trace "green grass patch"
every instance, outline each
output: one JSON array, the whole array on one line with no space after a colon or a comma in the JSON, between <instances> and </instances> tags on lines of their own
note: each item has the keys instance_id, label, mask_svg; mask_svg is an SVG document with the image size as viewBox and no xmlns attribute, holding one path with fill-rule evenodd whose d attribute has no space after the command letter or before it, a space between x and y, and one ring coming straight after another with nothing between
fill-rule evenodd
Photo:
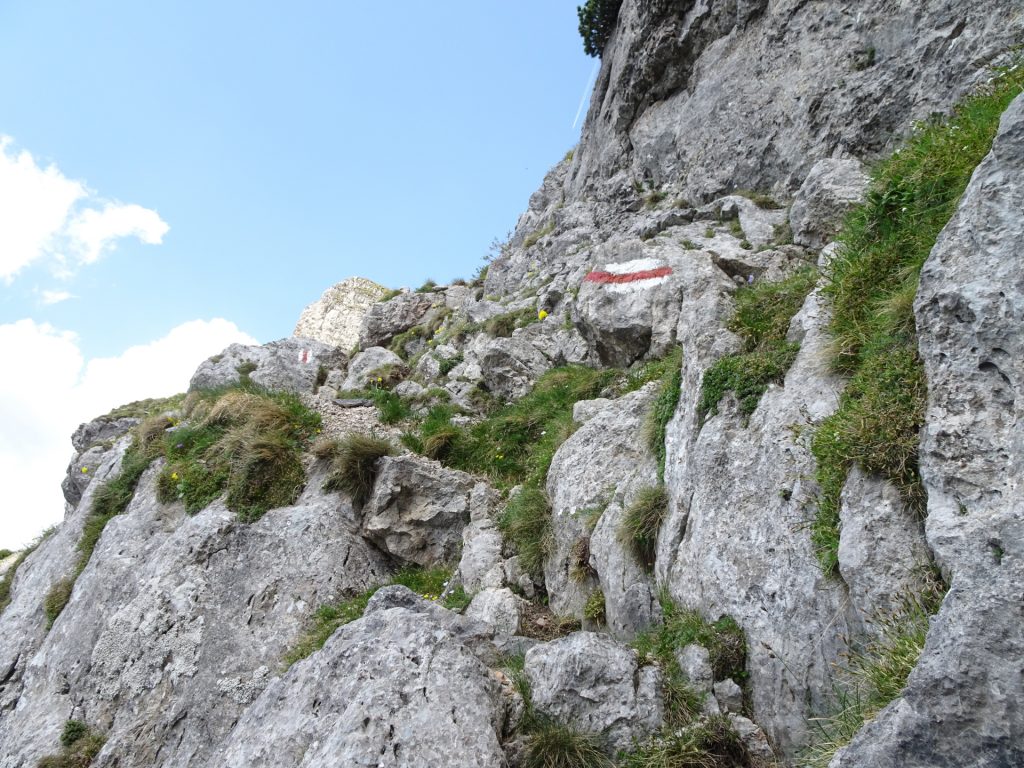
<instances>
[{"instance_id":1,"label":"green grass patch","mask_svg":"<svg viewBox=\"0 0 1024 768\"><path fill-rule=\"evenodd\" d=\"M583 614L586 619L600 624L604 624L606 619L606 606L605 595L601 589L596 589L588 598L584 606Z\"/></svg>"},{"instance_id":2,"label":"green grass patch","mask_svg":"<svg viewBox=\"0 0 1024 768\"><path fill-rule=\"evenodd\" d=\"M542 488L535 486L527 486L512 497L498 521L499 528L507 541L514 543L519 556L521 566L537 580L542 576L544 559L550 552L552 543L550 502Z\"/></svg>"},{"instance_id":3,"label":"green grass patch","mask_svg":"<svg viewBox=\"0 0 1024 768\"><path fill-rule=\"evenodd\" d=\"M524 308L492 317L483 323L483 330L488 334L495 337L510 337L514 331L539 321L538 312L532 308Z\"/></svg>"},{"instance_id":4,"label":"green grass patch","mask_svg":"<svg viewBox=\"0 0 1024 768\"><path fill-rule=\"evenodd\" d=\"M330 464L328 477L322 488L327 491L342 491L350 494L357 504L364 504L371 494L376 477L378 460L383 457L393 455L395 451L394 446L386 439L371 435L353 433L340 440L321 440L314 447L314 452L319 458L329 460Z\"/></svg>"},{"instance_id":5,"label":"green grass patch","mask_svg":"<svg viewBox=\"0 0 1024 768\"><path fill-rule=\"evenodd\" d=\"M689 689L676 660L676 651L692 643L700 644L708 650L715 680L731 679L742 686L747 679L746 662L747 656L745 635L738 624L730 616L723 616L714 622L707 621L698 612L678 607L664 592L660 598L663 621L661 625L639 635L633 644L642 657L661 665L666 682L666 718L671 726L670 714L677 724L686 724L698 710L700 702Z\"/></svg>"},{"instance_id":6,"label":"green grass patch","mask_svg":"<svg viewBox=\"0 0 1024 768\"><path fill-rule=\"evenodd\" d=\"M752 768L756 763L726 716L716 715L675 731L664 731L658 736L624 757L620 764L621 768Z\"/></svg>"},{"instance_id":7,"label":"green grass patch","mask_svg":"<svg viewBox=\"0 0 1024 768\"><path fill-rule=\"evenodd\" d=\"M662 361L659 367L661 386L645 422L645 436L649 446L657 458L659 479L663 481L666 461L666 437L667 425L674 415L678 405L681 393L682 373L681 367L682 359L681 348L677 348Z\"/></svg>"},{"instance_id":8,"label":"green grass patch","mask_svg":"<svg viewBox=\"0 0 1024 768\"><path fill-rule=\"evenodd\" d=\"M999 70L990 84L958 105L951 116L918 125L904 147L875 169L866 201L852 212L838 238L840 247L826 274L825 294L832 303L833 368L852 377L836 413L819 425L812 442L821 494L811 534L824 572L836 573L839 536L839 497L850 467L856 463L866 471L894 482L910 505L923 511L924 498L918 471L918 445L926 401L926 381L918 354L913 309L921 269L940 233L952 216L974 170L989 151L1002 114L1013 99L1024 90L1024 67Z\"/></svg>"},{"instance_id":9,"label":"green grass patch","mask_svg":"<svg viewBox=\"0 0 1024 768\"><path fill-rule=\"evenodd\" d=\"M555 227L554 221L552 220L532 232L525 237L522 246L523 249L529 249L534 245L542 238L552 233Z\"/></svg>"},{"instance_id":10,"label":"green grass patch","mask_svg":"<svg viewBox=\"0 0 1024 768\"><path fill-rule=\"evenodd\" d=\"M864 724L871 721L884 707L901 695L911 671L916 665L924 646L931 616L938 611L945 593L945 586L935 583L921 595L907 599L901 608L881 623L878 637L863 648L851 652L844 668L840 670L839 681L835 689L833 711L829 716L812 720L813 733L811 746L801 756L799 763L804 768L826 768L837 751L848 744Z\"/></svg>"},{"instance_id":11,"label":"green grass patch","mask_svg":"<svg viewBox=\"0 0 1024 768\"><path fill-rule=\"evenodd\" d=\"M71 578L63 578L54 584L50 589L44 599L44 611L46 618L46 628L50 629L55 621L67 604L70 599L74 586L75 580Z\"/></svg>"},{"instance_id":12,"label":"green grass patch","mask_svg":"<svg viewBox=\"0 0 1024 768\"><path fill-rule=\"evenodd\" d=\"M626 510L621 522L620 539L633 553L636 558L648 571L652 570L655 562L657 539L661 524L666 516L668 507L668 495L664 485L642 488L633 502Z\"/></svg>"},{"instance_id":13,"label":"green grass patch","mask_svg":"<svg viewBox=\"0 0 1024 768\"><path fill-rule=\"evenodd\" d=\"M308 657L321 648L339 627L361 618L371 597L382 587L399 584L405 586L426 599L437 602L450 610L462 612L471 600L460 584L443 597L454 571L441 567L426 568L410 566L397 571L388 582L373 587L359 594L336 603L322 606L316 610L306 631L298 641L286 654L284 660L286 667Z\"/></svg>"},{"instance_id":14,"label":"green grass patch","mask_svg":"<svg viewBox=\"0 0 1024 768\"><path fill-rule=\"evenodd\" d=\"M37 764L37 768L88 768L102 749L106 739L81 721L69 720L65 725L60 738L61 750L59 754L49 755L41 758Z\"/></svg>"},{"instance_id":15,"label":"green grass patch","mask_svg":"<svg viewBox=\"0 0 1024 768\"><path fill-rule=\"evenodd\" d=\"M166 503L180 498L189 513L199 512L226 491L225 503L241 520L250 522L258 519L269 510L294 503L305 484L305 474L301 459L302 454L321 426L320 416L307 408L295 394L284 392L270 392L251 385L197 394L186 406L188 423L166 434L161 442L161 452L168 462L158 479L158 498Z\"/></svg>"},{"instance_id":16,"label":"green grass patch","mask_svg":"<svg viewBox=\"0 0 1024 768\"><path fill-rule=\"evenodd\" d=\"M113 409L102 418L108 420L115 420L121 418L133 418L144 419L180 409L186 397L185 393L180 393L166 398L146 399L132 402Z\"/></svg>"},{"instance_id":17,"label":"green grass patch","mask_svg":"<svg viewBox=\"0 0 1024 768\"><path fill-rule=\"evenodd\" d=\"M807 266L785 280L772 283L764 282L742 287L736 292L736 311L728 327L743 338L744 348L739 354L723 357L706 371L703 378L698 410L701 422L716 412L721 398L730 390L736 395L742 415L747 418L753 413L770 383L781 383L799 351L799 345L785 341L791 319L800 308L817 280L817 268Z\"/></svg>"},{"instance_id":18,"label":"green grass patch","mask_svg":"<svg viewBox=\"0 0 1024 768\"><path fill-rule=\"evenodd\" d=\"M614 763L604 752L601 739L597 735L545 718L537 720L528 732L526 748L522 763L523 768L613 768Z\"/></svg>"}]
</instances>

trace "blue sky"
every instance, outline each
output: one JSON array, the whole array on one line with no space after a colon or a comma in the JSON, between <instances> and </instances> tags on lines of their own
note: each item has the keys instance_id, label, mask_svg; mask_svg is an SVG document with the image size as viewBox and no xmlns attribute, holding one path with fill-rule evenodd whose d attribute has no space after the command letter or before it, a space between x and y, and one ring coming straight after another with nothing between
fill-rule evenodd
<instances>
[{"instance_id":1,"label":"blue sky","mask_svg":"<svg viewBox=\"0 0 1024 768\"><path fill-rule=\"evenodd\" d=\"M301 310L331 284L355 274L395 287L473 275L493 238L509 232L545 173L578 139L577 109L595 70L577 35L576 0L473 1L365 3L313 2L168 2L7 0L0 10L0 175L0 202L16 203L0 221L0 354L17 354L29 372L17 386L0 387L0 473L13 477L26 471L30 456L14 466L2 458L24 443L25 413L42 413L45 402L25 402L44 388L51 399L76 400L56 421L81 419L119 397L155 395L155 360L179 366L162 372L165 388L182 389L199 353L236 338L266 341L289 335ZM9 242L28 221L38 238L22 237L18 261ZM0 515L30 495L11 501L0 492ZM38 199L20 188L38 180Z\"/></svg>"}]
</instances>

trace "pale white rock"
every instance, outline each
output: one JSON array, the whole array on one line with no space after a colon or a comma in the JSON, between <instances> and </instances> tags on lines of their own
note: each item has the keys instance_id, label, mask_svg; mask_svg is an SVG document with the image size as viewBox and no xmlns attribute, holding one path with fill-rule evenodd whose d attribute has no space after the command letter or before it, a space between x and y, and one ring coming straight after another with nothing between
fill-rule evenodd
<instances>
[{"instance_id":1,"label":"pale white rock","mask_svg":"<svg viewBox=\"0 0 1024 768\"><path fill-rule=\"evenodd\" d=\"M506 568L502 556L503 540L495 522L489 519L471 520L462 531L462 552L459 564L459 572L465 589L471 593L484 588L495 588L503 586L506 580Z\"/></svg>"},{"instance_id":2,"label":"pale white rock","mask_svg":"<svg viewBox=\"0 0 1024 768\"><path fill-rule=\"evenodd\" d=\"M743 696L741 688L731 678L714 683L712 687L715 699L722 710L730 713L737 714L741 713L743 705Z\"/></svg>"},{"instance_id":3,"label":"pale white rock","mask_svg":"<svg viewBox=\"0 0 1024 768\"><path fill-rule=\"evenodd\" d=\"M359 332L363 315L387 293L386 288L370 280L360 277L350 277L327 289L320 298L303 310L293 332L293 336L313 339L347 350L351 349L359 342Z\"/></svg>"},{"instance_id":4,"label":"pale white rock","mask_svg":"<svg viewBox=\"0 0 1024 768\"><path fill-rule=\"evenodd\" d=\"M639 740L655 731L662 722L661 673L656 666L639 666L636 651L613 640L607 636L588 632L576 632L563 638L535 646L526 654L524 670L530 682L533 705L538 712L585 731L603 735L612 749L629 749L635 739Z\"/></svg>"},{"instance_id":5,"label":"pale white rock","mask_svg":"<svg viewBox=\"0 0 1024 768\"><path fill-rule=\"evenodd\" d=\"M824 159L818 161L811 169L795 197L791 209L789 219L795 243L820 249L834 238L850 210L864 199L869 179L860 162L853 159Z\"/></svg>"},{"instance_id":6,"label":"pale white rock","mask_svg":"<svg viewBox=\"0 0 1024 768\"><path fill-rule=\"evenodd\" d=\"M707 648L694 642L676 651L675 655L681 671L693 689L700 693L707 693L711 691L713 683L713 672L710 661L710 654Z\"/></svg>"},{"instance_id":7,"label":"pale white rock","mask_svg":"<svg viewBox=\"0 0 1024 768\"><path fill-rule=\"evenodd\" d=\"M475 594L466 610L467 617L486 623L493 627L496 634L503 635L515 635L519 633L524 600L516 595L508 588L492 588L488 587Z\"/></svg>"}]
</instances>

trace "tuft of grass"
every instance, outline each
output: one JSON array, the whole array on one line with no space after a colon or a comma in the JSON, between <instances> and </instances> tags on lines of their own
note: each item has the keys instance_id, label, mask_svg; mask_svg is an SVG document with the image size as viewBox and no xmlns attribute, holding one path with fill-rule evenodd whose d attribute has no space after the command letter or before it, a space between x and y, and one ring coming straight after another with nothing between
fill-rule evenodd
<instances>
[{"instance_id":1,"label":"tuft of grass","mask_svg":"<svg viewBox=\"0 0 1024 768\"><path fill-rule=\"evenodd\" d=\"M356 503L363 504L370 497L376 477L378 459L394 454L394 448L388 440L371 435L352 433L343 439L322 441L313 448L318 457L330 460L330 473L323 487L327 491L339 490L350 494Z\"/></svg>"},{"instance_id":2,"label":"tuft of grass","mask_svg":"<svg viewBox=\"0 0 1024 768\"><path fill-rule=\"evenodd\" d=\"M622 543L629 547L639 562L649 571L653 569L655 558L658 533L667 511L668 497L665 487L660 485L642 489L624 514L619 532Z\"/></svg>"},{"instance_id":3,"label":"tuft of grass","mask_svg":"<svg viewBox=\"0 0 1024 768\"><path fill-rule=\"evenodd\" d=\"M389 289L382 294L378 300L378 303L382 303L387 302L396 297L402 294L402 291L398 289Z\"/></svg>"},{"instance_id":4,"label":"tuft of grass","mask_svg":"<svg viewBox=\"0 0 1024 768\"><path fill-rule=\"evenodd\" d=\"M367 375L367 380L370 386L380 389L385 389L389 390L405 379L409 372L405 365L391 363L379 367L370 371Z\"/></svg>"},{"instance_id":5,"label":"tuft of grass","mask_svg":"<svg viewBox=\"0 0 1024 768\"><path fill-rule=\"evenodd\" d=\"M715 229L711 227L707 227L704 232L704 237L707 239L712 239L716 237L716 233Z\"/></svg>"},{"instance_id":6,"label":"tuft of grass","mask_svg":"<svg viewBox=\"0 0 1024 768\"><path fill-rule=\"evenodd\" d=\"M645 435L648 444L658 461L659 479L663 481L666 459L666 440L667 425L674 415L680 399L682 378L682 352L680 347L664 358L664 365L661 377L661 386L652 407L647 416L644 427Z\"/></svg>"},{"instance_id":7,"label":"tuft of grass","mask_svg":"<svg viewBox=\"0 0 1024 768\"><path fill-rule=\"evenodd\" d=\"M461 352L449 358L445 357L439 357L439 371L441 376L446 376L457 366L463 362L464 358Z\"/></svg>"},{"instance_id":8,"label":"tuft of grass","mask_svg":"<svg viewBox=\"0 0 1024 768\"><path fill-rule=\"evenodd\" d=\"M833 710L830 715L812 720L813 732L811 745L800 757L799 765L803 768L826 768L837 751L848 744L864 724L871 721L883 708L902 694L911 671L916 665L924 646L931 616L939 610L946 588L936 582L921 594L906 598L898 610L879 623L879 637L865 647L852 652L847 663L838 676L839 681L834 692Z\"/></svg>"},{"instance_id":9,"label":"tuft of grass","mask_svg":"<svg viewBox=\"0 0 1024 768\"><path fill-rule=\"evenodd\" d=\"M498 521L499 528L507 541L514 541L523 569L538 579L542 576L544 559L550 552L552 544L550 504L542 488L530 486L522 489L509 502Z\"/></svg>"},{"instance_id":10,"label":"tuft of grass","mask_svg":"<svg viewBox=\"0 0 1024 768\"><path fill-rule=\"evenodd\" d=\"M545 718L538 720L530 730L522 764L523 768L612 768L614 764L603 750L601 742L596 735Z\"/></svg>"},{"instance_id":11,"label":"tuft of grass","mask_svg":"<svg viewBox=\"0 0 1024 768\"><path fill-rule=\"evenodd\" d=\"M918 437L924 416L927 386L918 354L912 304L923 265L941 232L952 216L974 170L991 148L1001 115L1012 100L1024 90L1024 67L999 69L990 83L958 105L950 116L918 125L904 147L876 168L866 200L850 214L838 239L840 247L827 271L824 292L832 303L833 368L852 377L836 412L818 427L812 442L821 494L811 534L825 573L836 573L839 536L839 494L853 463L896 484L912 508L923 509L923 498L918 469Z\"/></svg>"},{"instance_id":12,"label":"tuft of grass","mask_svg":"<svg viewBox=\"0 0 1024 768\"><path fill-rule=\"evenodd\" d=\"M538 242L542 238L552 233L555 227L554 221L552 220L532 232L525 237L522 246L524 250L530 248Z\"/></svg>"},{"instance_id":13,"label":"tuft of grass","mask_svg":"<svg viewBox=\"0 0 1024 768\"><path fill-rule=\"evenodd\" d=\"M652 190L644 196L644 206L649 209L654 208L667 198L668 194L667 192L660 190Z\"/></svg>"},{"instance_id":14,"label":"tuft of grass","mask_svg":"<svg viewBox=\"0 0 1024 768\"><path fill-rule=\"evenodd\" d=\"M432 279L428 278L420 287L416 289L416 293L432 293L437 287L437 283Z\"/></svg>"},{"instance_id":15,"label":"tuft of grass","mask_svg":"<svg viewBox=\"0 0 1024 768\"><path fill-rule=\"evenodd\" d=\"M95 732L84 723L76 720L69 720L65 725L60 738L61 750L59 754L44 756L37 764L37 768L88 768L99 753L105 743L105 737Z\"/></svg>"},{"instance_id":16,"label":"tuft of grass","mask_svg":"<svg viewBox=\"0 0 1024 768\"><path fill-rule=\"evenodd\" d=\"M15 551L5 548L0 548L0 560L6 559L12 555Z\"/></svg>"},{"instance_id":17,"label":"tuft of grass","mask_svg":"<svg viewBox=\"0 0 1024 768\"><path fill-rule=\"evenodd\" d=\"M711 366L704 374L698 408L701 423L710 415L716 414L719 401L729 391L735 392L743 417L750 417L770 383L781 383L799 350L799 344L787 342L786 337L791 320L801 306L817 280L817 269L809 266L782 281L773 283L763 282L740 288L736 295L736 311L728 327L743 338L744 348L741 353L724 357Z\"/></svg>"},{"instance_id":18,"label":"tuft of grass","mask_svg":"<svg viewBox=\"0 0 1024 768\"><path fill-rule=\"evenodd\" d=\"M745 197L753 202L760 208L765 209L774 210L786 207L777 201L768 193L748 190L737 190L734 194Z\"/></svg>"},{"instance_id":19,"label":"tuft of grass","mask_svg":"<svg viewBox=\"0 0 1024 768\"><path fill-rule=\"evenodd\" d=\"M308 627L296 643L285 655L284 661L286 668L318 651L339 627L361 618L370 599L381 587L399 584L405 586L426 599L438 602L450 610L461 612L471 602L461 585L446 593L453 571L442 567L424 568L410 565L396 572L388 582L377 585L361 593L345 599L337 603L320 606L314 613Z\"/></svg>"},{"instance_id":20,"label":"tuft of grass","mask_svg":"<svg viewBox=\"0 0 1024 768\"><path fill-rule=\"evenodd\" d=\"M190 422L164 435L160 451L168 462L157 481L158 498L165 503L180 498L189 513L199 512L226 491L226 504L241 520L250 522L260 518L266 511L294 503L306 481L301 459L302 453L321 425L320 416L307 408L295 394L283 392L271 392L249 385L201 393L185 409Z\"/></svg>"},{"instance_id":21,"label":"tuft of grass","mask_svg":"<svg viewBox=\"0 0 1024 768\"><path fill-rule=\"evenodd\" d=\"M44 612L46 616L46 628L50 629L57 618L66 606L70 599L74 585L75 580L70 578L62 578L51 587L44 599Z\"/></svg>"},{"instance_id":22,"label":"tuft of grass","mask_svg":"<svg viewBox=\"0 0 1024 768\"><path fill-rule=\"evenodd\" d=\"M483 330L490 335L496 337L510 337L514 331L538 321L538 313L531 308L526 308L491 317L483 325Z\"/></svg>"},{"instance_id":23,"label":"tuft of grass","mask_svg":"<svg viewBox=\"0 0 1024 768\"><path fill-rule=\"evenodd\" d=\"M580 584L584 583L598 574L590 564L590 534L586 534L577 539L570 549L569 562L569 578L574 582Z\"/></svg>"},{"instance_id":24,"label":"tuft of grass","mask_svg":"<svg viewBox=\"0 0 1024 768\"><path fill-rule=\"evenodd\" d=\"M387 425L398 423L409 418L412 412L410 405L402 396L385 389L373 391L372 398L377 408L381 423Z\"/></svg>"},{"instance_id":25,"label":"tuft of grass","mask_svg":"<svg viewBox=\"0 0 1024 768\"><path fill-rule=\"evenodd\" d=\"M626 756L620 764L621 768L746 768L755 764L752 757L726 716L716 715L676 731L664 731L656 738L651 740Z\"/></svg>"}]
</instances>

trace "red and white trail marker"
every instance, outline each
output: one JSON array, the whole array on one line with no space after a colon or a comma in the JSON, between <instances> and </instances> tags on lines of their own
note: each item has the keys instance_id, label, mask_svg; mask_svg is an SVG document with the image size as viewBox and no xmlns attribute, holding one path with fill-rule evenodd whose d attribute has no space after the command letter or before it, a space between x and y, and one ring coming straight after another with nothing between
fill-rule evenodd
<instances>
[{"instance_id":1,"label":"red and white trail marker","mask_svg":"<svg viewBox=\"0 0 1024 768\"><path fill-rule=\"evenodd\" d=\"M584 277L584 281L605 286L607 290L617 293L624 293L645 290L666 282L673 270L658 259L642 258L620 263L612 263L605 265L604 269L592 271Z\"/></svg>"}]
</instances>

